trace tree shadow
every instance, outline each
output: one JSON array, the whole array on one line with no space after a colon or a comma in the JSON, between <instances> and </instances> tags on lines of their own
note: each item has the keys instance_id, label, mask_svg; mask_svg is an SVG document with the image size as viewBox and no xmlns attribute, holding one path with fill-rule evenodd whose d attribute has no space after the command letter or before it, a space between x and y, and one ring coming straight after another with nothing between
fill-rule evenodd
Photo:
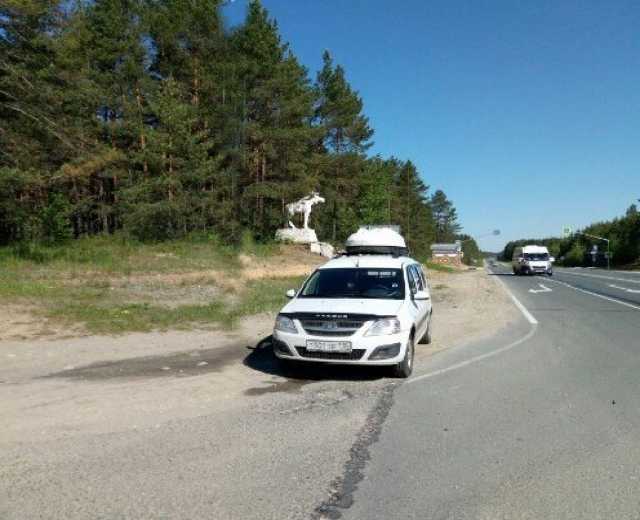
<instances>
[{"instance_id":1,"label":"tree shadow","mask_svg":"<svg viewBox=\"0 0 640 520\"><path fill-rule=\"evenodd\" d=\"M292 380L312 382L317 381L372 381L381 379L389 376L390 371L389 367L349 365L341 365L318 362L303 362L283 363L275 356L272 346L272 335L263 338L254 346L246 346L251 351L243 361L244 365L259 372L270 375L283 377Z\"/></svg>"}]
</instances>

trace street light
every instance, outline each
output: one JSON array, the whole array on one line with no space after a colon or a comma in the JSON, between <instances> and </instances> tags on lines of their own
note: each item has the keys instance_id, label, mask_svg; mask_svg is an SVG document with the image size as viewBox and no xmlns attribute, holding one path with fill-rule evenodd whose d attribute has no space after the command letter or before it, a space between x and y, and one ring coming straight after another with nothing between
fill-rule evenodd
<instances>
[{"instance_id":1,"label":"street light","mask_svg":"<svg viewBox=\"0 0 640 520\"><path fill-rule=\"evenodd\" d=\"M607 259L607 270L610 270L610 240L606 238L593 235L587 233L577 232L574 234L585 236L594 239L605 241L607 245L607 251L606 255Z\"/></svg>"},{"instance_id":2,"label":"street light","mask_svg":"<svg viewBox=\"0 0 640 520\"><path fill-rule=\"evenodd\" d=\"M492 232L477 236L478 237L471 237L467 239L460 241L460 243L463 243L469 241L487 237L490 236L497 236L501 234L501 232L498 228L492 231Z\"/></svg>"}]
</instances>

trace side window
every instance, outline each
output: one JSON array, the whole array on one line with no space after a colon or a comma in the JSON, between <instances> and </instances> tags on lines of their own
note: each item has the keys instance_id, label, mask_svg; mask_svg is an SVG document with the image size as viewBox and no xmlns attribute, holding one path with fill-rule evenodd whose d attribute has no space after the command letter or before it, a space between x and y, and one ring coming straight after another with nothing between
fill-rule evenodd
<instances>
[{"instance_id":1,"label":"side window","mask_svg":"<svg viewBox=\"0 0 640 520\"><path fill-rule=\"evenodd\" d=\"M416 268L418 272L419 276L420 280L421 278L423 290L427 288L428 286L424 272L421 266L417 266Z\"/></svg>"},{"instance_id":2,"label":"side window","mask_svg":"<svg viewBox=\"0 0 640 520\"><path fill-rule=\"evenodd\" d=\"M413 272L412 266L408 266L406 269L407 279L411 293L412 294L416 294L417 290L416 284Z\"/></svg>"},{"instance_id":3,"label":"side window","mask_svg":"<svg viewBox=\"0 0 640 520\"><path fill-rule=\"evenodd\" d=\"M416 284L419 291L423 291L425 289L425 285L421 274L420 269L417 265L413 264L414 275L416 279Z\"/></svg>"},{"instance_id":4,"label":"side window","mask_svg":"<svg viewBox=\"0 0 640 520\"><path fill-rule=\"evenodd\" d=\"M424 285L423 280L416 265L412 265L407 269L410 273L410 278L413 278L413 285L412 292L414 295L416 291L420 291L424 290Z\"/></svg>"}]
</instances>

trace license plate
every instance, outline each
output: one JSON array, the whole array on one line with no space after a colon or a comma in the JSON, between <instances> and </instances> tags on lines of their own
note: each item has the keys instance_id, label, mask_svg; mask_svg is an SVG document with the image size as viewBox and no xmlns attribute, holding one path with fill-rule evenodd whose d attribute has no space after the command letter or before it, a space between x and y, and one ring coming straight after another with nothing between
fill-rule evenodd
<instances>
[{"instance_id":1,"label":"license plate","mask_svg":"<svg viewBox=\"0 0 640 520\"><path fill-rule=\"evenodd\" d=\"M345 341L332 341L310 340L306 340L306 347L308 351L317 352L344 353L349 353L352 351L352 347L351 342Z\"/></svg>"}]
</instances>

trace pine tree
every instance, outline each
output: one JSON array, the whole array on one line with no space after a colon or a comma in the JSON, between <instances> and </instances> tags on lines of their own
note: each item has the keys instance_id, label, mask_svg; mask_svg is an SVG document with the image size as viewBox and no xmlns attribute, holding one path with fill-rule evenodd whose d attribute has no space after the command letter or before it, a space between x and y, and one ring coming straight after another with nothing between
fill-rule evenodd
<instances>
[{"instance_id":1,"label":"pine tree","mask_svg":"<svg viewBox=\"0 0 640 520\"><path fill-rule=\"evenodd\" d=\"M334 66L329 51L323 53L323 67L317 76L316 87L318 99L315 114L315 122L323 131L321 146L327 153L322 170L323 175L322 189L332 203L325 222L324 231L329 233L333 240L344 239L349 232L353 231L355 214L350 202L354 200L358 193L357 181L364 170L364 154L371 145L370 140L374 132L369 126L368 119L363 114L363 103L358 94L353 91L346 79L342 66Z\"/></svg>"},{"instance_id":2,"label":"pine tree","mask_svg":"<svg viewBox=\"0 0 640 520\"><path fill-rule=\"evenodd\" d=\"M309 159L315 131L311 126L313 92L309 86L306 71L289 51L287 45L281 42L275 22L269 19L267 12L258 0L250 2L246 22L233 37L234 47L239 56L240 75L243 89L241 135L242 150L240 162L243 208L242 214L244 223L253 229L260 238L270 237L277 226L282 224L285 201L300 195L315 185L309 167Z\"/></svg>"},{"instance_id":3,"label":"pine tree","mask_svg":"<svg viewBox=\"0 0 640 520\"><path fill-rule=\"evenodd\" d=\"M0 243L37 239L64 240L72 229L74 235L114 232L122 228L142 239L161 239L180 236L195 230L212 230L228 241L238 240L245 230L260 239L270 239L285 220L285 204L318 189L328 200L312 213L319 236L342 240L363 223L400 223L413 251L424 251L436 233L431 204L438 206L443 236L458 232L455 210L442 193L431 199L413 163L366 157L373 132L364 113L362 100L349 84L343 67L334 65L328 51L313 86L307 72L281 38L277 26L258 0L250 1L245 23L231 32L225 29L220 10L222 0L71 0L7 0L0 5ZM617 224L619 245L633 239L635 230Z\"/></svg>"},{"instance_id":4,"label":"pine tree","mask_svg":"<svg viewBox=\"0 0 640 520\"><path fill-rule=\"evenodd\" d=\"M421 179L415 166L408 160L404 163L399 163L397 167L394 208L397 222L401 225L404 236L413 254L422 257L428 255L429 247L435 237L435 227L431 207L427 198L428 188Z\"/></svg>"},{"instance_id":5,"label":"pine tree","mask_svg":"<svg viewBox=\"0 0 640 520\"><path fill-rule=\"evenodd\" d=\"M146 72L147 51L143 42L144 32L141 3L137 0L101 0L93 3L78 3L68 24L57 39L56 46L59 58L59 73L72 88L66 89L64 99L65 109L74 123L75 132L82 137L83 146L76 151L76 157L60 167L55 176L56 184L65 186L74 207L72 214L76 234L103 232L112 232L120 226L116 209L119 188L131 181L131 175L147 167L135 161L145 149L148 112L146 101L152 83Z\"/></svg>"},{"instance_id":6,"label":"pine tree","mask_svg":"<svg viewBox=\"0 0 640 520\"><path fill-rule=\"evenodd\" d=\"M437 190L431 198L431 206L436 225L436 242L451 242L459 232L461 228L457 220L457 212L453 204L442 190Z\"/></svg>"},{"instance_id":7,"label":"pine tree","mask_svg":"<svg viewBox=\"0 0 640 520\"><path fill-rule=\"evenodd\" d=\"M56 0L28 1L11 0L0 5L0 125L0 164L25 170L32 168L42 171L49 169L51 164L59 165L76 146L58 117L61 87L56 76L56 58L53 40L59 31L61 15Z\"/></svg>"},{"instance_id":8,"label":"pine tree","mask_svg":"<svg viewBox=\"0 0 640 520\"><path fill-rule=\"evenodd\" d=\"M372 224L376 225L393 223L391 209L394 186L394 178L398 163L393 159L384 161L381 157L377 156L366 162L365 170L359 181L360 194L357 198L358 216L359 222L364 225Z\"/></svg>"}]
</instances>

